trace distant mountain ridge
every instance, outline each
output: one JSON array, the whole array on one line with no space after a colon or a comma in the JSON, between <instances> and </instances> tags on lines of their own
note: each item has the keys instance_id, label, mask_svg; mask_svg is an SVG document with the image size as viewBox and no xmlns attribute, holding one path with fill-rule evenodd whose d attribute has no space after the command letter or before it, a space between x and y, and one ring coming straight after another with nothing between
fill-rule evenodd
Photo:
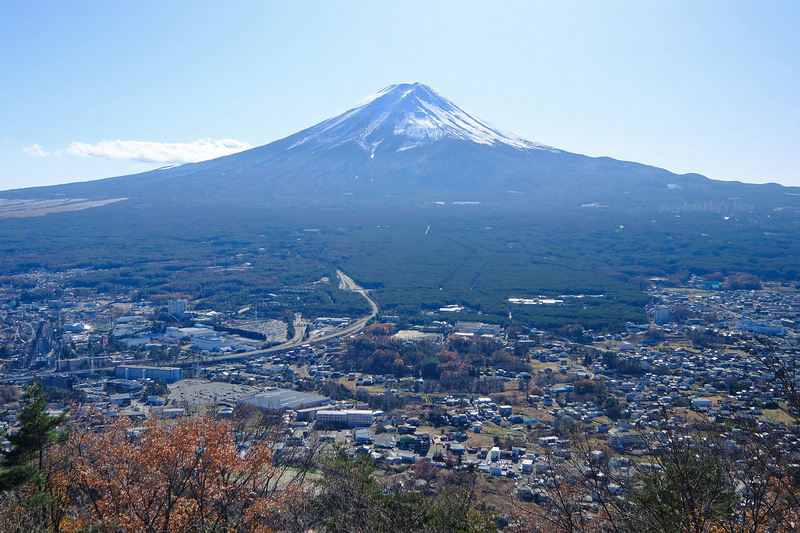
<instances>
[{"instance_id":1,"label":"distant mountain ridge","mask_svg":"<svg viewBox=\"0 0 800 533\"><path fill-rule=\"evenodd\" d=\"M737 200L774 208L797 207L798 200L785 194L788 189L777 185L754 185L710 180L697 174L679 175L643 164L583 156L524 139L493 126L467 112L421 83L391 85L341 114L292 135L260 147L216 159L115 178L56 186L2 192L0 198L73 198L90 199L127 198L129 202L153 204L181 203L280 206L302 205L345 206L357 204L418 206L439 203L465 202L500 205L581 207L656 208L663 205Z\"/></svg>"}]
</instances>

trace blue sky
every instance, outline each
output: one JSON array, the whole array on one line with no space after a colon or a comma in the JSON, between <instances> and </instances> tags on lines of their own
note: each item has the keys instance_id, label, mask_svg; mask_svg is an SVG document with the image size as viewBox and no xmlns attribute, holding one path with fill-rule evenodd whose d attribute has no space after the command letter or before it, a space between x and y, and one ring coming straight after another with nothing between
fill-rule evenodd
<instances>
[{"instance_id":1,"label":"blue sky","mask_svg":"<svg viewBox=\"0 0 800 533\"><path fill-rule=\"evenodd\" d=\"M800 3L795 1L646 1L496 2L252 1L4 1L0 6L0 190L123 175L269 143L339 113L392 83L420 81L479 117L524 138L574 152L642 162L680 173L695 172L717 179L800 185Z\"/></svg>"}]
</instances>

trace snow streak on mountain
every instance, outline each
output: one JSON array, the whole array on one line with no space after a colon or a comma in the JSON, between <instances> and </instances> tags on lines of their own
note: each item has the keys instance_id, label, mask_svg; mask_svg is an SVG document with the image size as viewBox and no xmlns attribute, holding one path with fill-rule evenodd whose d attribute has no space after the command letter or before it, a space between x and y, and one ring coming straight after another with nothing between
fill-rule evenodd
<instances>
[{"instance_id":1,"label":"snow streak on mountain","mask_svg":"<svg viewBox=\"0 0 800 533\"><path fill-rule=\"evenodd\" d=\"M438 140L450 138L494 146L507 145L521 150L542 149L557 152L554 148L528 141L494 127L470 114L441 96L425 85L419 83L391 85L347 111L306 130L303 137L293 144L289 149L305 145L332 147L353 141L373 156L377 147L383 144L398 152L425 145Z\"/></svg>"}]
</instances>

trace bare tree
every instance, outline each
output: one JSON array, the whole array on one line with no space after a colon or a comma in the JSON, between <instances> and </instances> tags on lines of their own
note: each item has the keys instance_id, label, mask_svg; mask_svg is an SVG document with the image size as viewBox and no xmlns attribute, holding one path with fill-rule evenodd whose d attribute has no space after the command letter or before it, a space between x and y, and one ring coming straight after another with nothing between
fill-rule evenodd
<instances>
[{"instance_id":1,"label":"bare tree","mask_svg":"<svg viewBox=\"0 0 800 533\"><path fill-rule=\"evenodd\" d=\"M758 357L768 371L774 378L774 383L777 389L781 394L785 402L785 409L797 424L800 419L800 362L798 362L798 348L795 344L784 350L770 338L765 336L755 336L756 343L749 346L748 350L751 355Z\"/></svg>"}]
</instances>

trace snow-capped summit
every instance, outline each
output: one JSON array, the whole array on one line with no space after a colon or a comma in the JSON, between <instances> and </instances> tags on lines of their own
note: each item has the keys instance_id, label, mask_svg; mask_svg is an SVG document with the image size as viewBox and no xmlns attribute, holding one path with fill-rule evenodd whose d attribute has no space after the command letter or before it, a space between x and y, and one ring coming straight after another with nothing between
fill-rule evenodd
<instances>
[{"instance_id":1,"label":"snow-capped summit","mask_svg":"<svg viewBox=\"0 0 800 533\"><path fill-rule=\"evenodd\" d=\"M463 110L425 85L418 83L392 85L373 95L341 114L318 124L305 131L305 135L289 148L305 145L338 146L353 141L373 156L379 145L381 150L402 151L445 138L464 140L487 145L506 145L522 150L539 149L556 150L550 147L528 141L493 126Z\"/></svg>"}]
</instances>

